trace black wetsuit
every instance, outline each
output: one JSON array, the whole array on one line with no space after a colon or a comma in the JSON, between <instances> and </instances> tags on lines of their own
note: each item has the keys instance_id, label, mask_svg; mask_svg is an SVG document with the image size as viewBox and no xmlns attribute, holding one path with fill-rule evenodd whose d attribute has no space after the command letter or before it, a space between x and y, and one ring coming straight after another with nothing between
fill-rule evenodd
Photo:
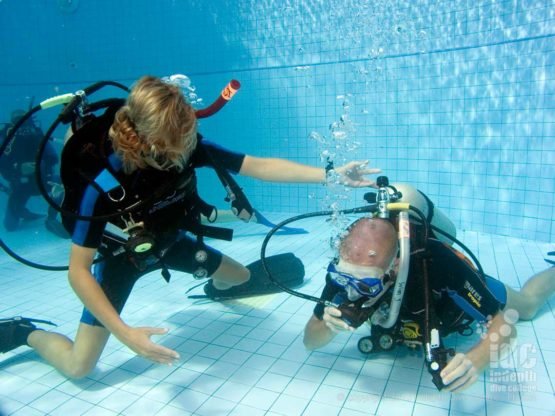
<instances>
[{"instance_id":1,"label":"black wetsuit","mask_svg":"<svg viewBox=\"0 0 555 416\"><path fill-rule=\"evenodd\" d=\"M96 248L106 258L94 266L93 274L116 310L120 313L136 281L142 276L154 270L164 268L192 273L197 265L193 256L199 248L196 240L184 232L199 224L196 210L196 181L194 170L200 167L213 167L214 162L233 173L238 173L241 168L245 155L225 149L200 137L187 167L181 173L174 169L163 171L152 168L141 169L128 175L123 173L120 160L113 151L106 129L111 123L114 111L108 111L105 115L77 132L71 140L78 134L91 143L101 143L93 152L89 145L76 147L84 152L87 161L102 153L104 166L111 166L98 177L116 178L121 186L107 193L97 188L104 186L101 178L94 184L87 184L76 190L67 188L69 182L78 183L80 174L90 168L73 159L79 156L64 154L74 152L72 141L68 141L62 157L62 180L66 188L65 207L87 216L96 216L114 213L114 206L118 209L126 208L135 202L148 201L135 211L104 221L74 220L64 216L64 224L72 234L72 242L83 247ZM144 223L144 227L155 239L155 251L147 256L138 258L125 251L121 243L110 238L105 233L107 221L123 228L122 220L131 218L135 221ZM212 275L221 263L222 254L213 248L203 246L209 257L203 264L208 276ZM102 326L86 308L80 321L93 325ZM123 205L114 204L113 200L123 196L123 191L127 195ZM88 131L92 134L102 133L101 137L86 137ZM73 161L70 167L66 167L66 158Z\"/></svg>"},{"instance_id":2,"label":"black wetsuit","mask_svg":"<svg viewBox=\"0 0 555 416\"><path fill-rule=\"evenodd\" d=\"M0 161L0 173L9 183L9 193L6 211L4 219L4 226L7 231L13 231L17 229L21 220L29 220L39 218L43 215L33 213L28 210L26 205L30 197L40 193L35 181L35 154L44 135L41 129L34 125L32 121L28 121L19 128L10 144L5 150ZM42 166L44 170L43 175L46 181L56 181L52 174L54 166L58 163L58 158L55 150L51 143L47 143L44 154ZM11 125L0 131L0 142L4 141ZM49 217L55 217L56 211L49 209Z\"/></svg>"}]
</instances>

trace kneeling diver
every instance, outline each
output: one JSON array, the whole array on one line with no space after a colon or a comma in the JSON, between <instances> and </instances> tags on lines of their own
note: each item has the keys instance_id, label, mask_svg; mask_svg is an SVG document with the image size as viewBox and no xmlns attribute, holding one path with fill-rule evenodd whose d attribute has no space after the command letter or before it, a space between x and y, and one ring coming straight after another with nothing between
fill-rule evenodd
<instances>
[{"instance_id":1,"label":"kneeling diver","mask_svg":"<svg viewBox=\"0 0 555 416\"><path fill-rule=\"evenodd\" d=\"M120 314L135 282L146 273L160 268L167 279L169 268L194 274L198 277L210 277L215 287L224 289L241 284L252 278L249 269L227 256L184 233L186 229L199 236L210 234L200 226L199 218L204 209L196 191L195 168L221 166L228 171L268 181L326 183L325 168L312 167L277 158L259 158L228 150L203 139L197 132L197 120L194 109L184 98L179 88L158 78L146 76L140 79L133 87L124 105L110 107L102 116L86 121L67 143L63 151L61 176L65 187L64 207L76 215L64 215L64 223L72 237L69 271L70 284L85 306L78 332L74 342L60 334L36 329L31 319L0 321L1 340L0 352L6 352L26 342L58 370L70 377L83 377L94 368L111 333L137 354L159 363L171 363L180 358L177 352L151 341L151 335L167 333L166 329L130 326L120 318ZM345 185L357 187L372 186L373 182L362 175L377 173L378 169L367 169L362 162L351 162L334 170ZM123 245L120 238L106 231L108 222L124 229L130 237ZM90 272L98 252L104 257ZM74 163L64 163L69 157Z\"/></svg>"}]
</instances>

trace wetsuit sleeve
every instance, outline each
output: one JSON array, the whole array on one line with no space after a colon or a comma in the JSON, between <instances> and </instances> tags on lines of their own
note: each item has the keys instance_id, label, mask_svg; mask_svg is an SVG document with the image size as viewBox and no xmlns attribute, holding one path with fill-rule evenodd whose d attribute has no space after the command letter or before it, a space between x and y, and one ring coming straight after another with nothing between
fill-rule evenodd
<instances>
[{"instance_id":1,"label":"wetsuit sleeve","mask_svg":"<svg viewBox=\"0 0 555 416\"><path fill-rule=\"evenodd\" d=\"M328 275L326 275L326 284L321 294L320 299L328 301L331 301L340 290L340 288L336 286L331 283ZM320 320L322 320L325 306L319 302L314 308L313 312L314 316Z\"/></svg>"},{"instance_id":2,"label":"wetsuit sleeve","mask_svg":"<svg viewBox=\"0 0 555 416\"><path fill-rule=\"evenodd\" d=\"M215 162L219 163L222 167L231 172L237 174L240 170L244 160L245 154L232 151L203 138L199 143L199 144L192 158L193 167L199 167L214 166L207 154L207 150L210 152Z\"/></svg>"},{"instance_id":3,"label":"wetsuit sleeve","mask_svg":"<svg viewBox=\"0 0 555 416\"><path fill-rule=\"evenodd\" d=\"M102 240L103 233L107 223L102 221L78 220L73 220L67 217L62 217L65 226L71 234L73 243L83 247L92 248L98 248ZM103 211L99 209L99 199L100 195L97 189L92 186L87 187L79 204L77 212L81 215L86 217L98 215Z\"/></svg>"},{"instance_id":4,"label":"wetsuit sleeve","mask_svg":"<svg viewBox=\"0 0 555 416\"><path fill-rule=\"evenodd\" d=\"M101 243L104 230L106 224L96 221L85 221L81 220L77 221L72 238L72 242L83 247L92 248L98 248ZM86 227L86 231L81 230Z\"/></svg>"}]
</instances>

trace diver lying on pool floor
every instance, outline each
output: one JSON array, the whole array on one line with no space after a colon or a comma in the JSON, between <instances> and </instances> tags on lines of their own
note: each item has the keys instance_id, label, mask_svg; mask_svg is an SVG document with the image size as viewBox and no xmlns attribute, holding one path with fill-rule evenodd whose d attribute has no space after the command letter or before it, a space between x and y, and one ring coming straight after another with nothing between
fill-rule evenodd
<instances>
[{"instance_id":1,"label":"diver lying on pool floor","mask_svg":"<svg viewBox=\"0 0 555 416\"><path fill-rule=\"evenodd\" d=\"M37 329L30 319L11 319L0 321L0 352L6 352L25 344L33 348L45 359L65 375L76 378L85 376L94 368L111 334L139 355L159 363L170 364L179 359L178 352L150 341L151 335L166 334L167 329L130 326L120 318L120 314L135 283L142 275L160 268L164 277L169 280L168 268L190 273L199 278L210 277L215 287L223 290L250 280L250 269L203 243L200 238L207 228L200 225L201 210L196 184L195 169L206 166L216 169L216 163L223 170L267 181L325 183L327 179L327 169L308 166L277 158L261 158L230 151L203 139L197 132L197 117L195 111L177 86L148 75L137 82L123 105L109 107L103 115L85 123L66 143L62 157L62 181L65 187L64 204L88 219L64 216L64 224L72 233L69 273L69 283L85 307L74 343L60 334ZM367 168L364 162L351 162L334 170L340 181L348 186L366 187L374 184L363 175L378 173L378 169ZM129 240L123 244L105 233L107 221L128 232ZM103 255L104 261L92 265L98 252ZM184 234L183 229L197 235L196 240ZM104 168L98 171L99 162Z\"/></svg>"},{"instance_id":2,"label":"diver lying on pool floor","mask_svg":"<svg viewBox=\"0 0 555 416\"><path fill-rule=\"evenodd\" d=\"M428 272L432 303L444 334L464 330L472 319L487 324L487 333L469 352L456 354L438 374L441 379L433 382L451 391L459 391L471 385L490 362L490 351L496 347L498 352L516 336L515 324L519 319L530 320L544 303L555 291L555 268L551 267L531 277L520 290L516 291L499 281L487 276L484 282L478 275L476 270L462 254L451 247L448 239L439 233L428 241ZM363 317L357 317L359 322L354 323L337 308L318 304L305 327L304 344L309 349L316 349L328 344L340 331L353 331L361 324L366 321L386 296L388 289L392 290L398 270L398 236L394 225L388 219L363 217L351 224L340 241L337 258L328 265L325 287L320 297L337 305L348 304L358 304ZM419 265L420 250L412 245L412 235L421 231L419 225L412 223L411 228L411 244L410 265L399 321L421 321L424 308L424 300L421 289L423 272ZM418 208L427 215L433 210L432 224L453 236L455 227L442 212L433 206L427 197L407 185L396 185L403 195L402 200ZM372 331L381 329L372 325ZM393 347L389 345L382 350Z\"/></svg>"}]
</instances>

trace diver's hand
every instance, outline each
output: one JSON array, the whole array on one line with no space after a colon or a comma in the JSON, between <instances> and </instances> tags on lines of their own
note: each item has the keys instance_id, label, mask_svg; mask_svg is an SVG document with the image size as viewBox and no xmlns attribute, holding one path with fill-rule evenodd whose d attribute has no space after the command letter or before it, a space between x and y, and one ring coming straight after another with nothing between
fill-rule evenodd
<instances>
[{"instance_id":1,"label":"diver's hand","mask_svg":"<svg viewBox=\"0 0 555 416\"><path fill-rule=\"evenodd\" d=\"M459 392L469 387L477 381L480 371L470 358L465 353L457 353L445 367L441 372L440 375L444 384L446 385L445 390L453 392Z\"/></svg>"},{"instance_id":2,"label":"diver's hand","mask_svg":"<svg viewBox=\"0 0 555 416\"><path fill-rule=\"evenodd\" d=\"M341 319L341 315L342 315L341 311L334 307L329 306L324 308L323 320L325 324L332 332L337 333L345 331L354 331L355 329L347 324L346 322Z\"/></svg>"},{"instance_id":3,"label":"diver's hand","mask_svg":"<svg viewBox=\"0 0 555 416\"><path fill-rule=\"evenodd\" d=\"M364 175L376 174L381 172L381 169L373 168L367 168L368 161L351 161L345 165L334 169L334 170L339 176L340 182L344 185L352 187L376 187L375 182L365 178Z\"/></svg>"},{"instance_id":4,"label":"diver's hand","mask_svg":"<svg viewBox=\"0 0 555 416\"><path fill-rule=\"evenodd\" d=\"M154 335L162 335L167 333L169 329L150 327L130 327L120 339L127 346L136 353L141 356L158 363L171 365L174 362L180 358L178 352L162 346L151 341L150 337Z\"/></svg>"}]
</instances>

